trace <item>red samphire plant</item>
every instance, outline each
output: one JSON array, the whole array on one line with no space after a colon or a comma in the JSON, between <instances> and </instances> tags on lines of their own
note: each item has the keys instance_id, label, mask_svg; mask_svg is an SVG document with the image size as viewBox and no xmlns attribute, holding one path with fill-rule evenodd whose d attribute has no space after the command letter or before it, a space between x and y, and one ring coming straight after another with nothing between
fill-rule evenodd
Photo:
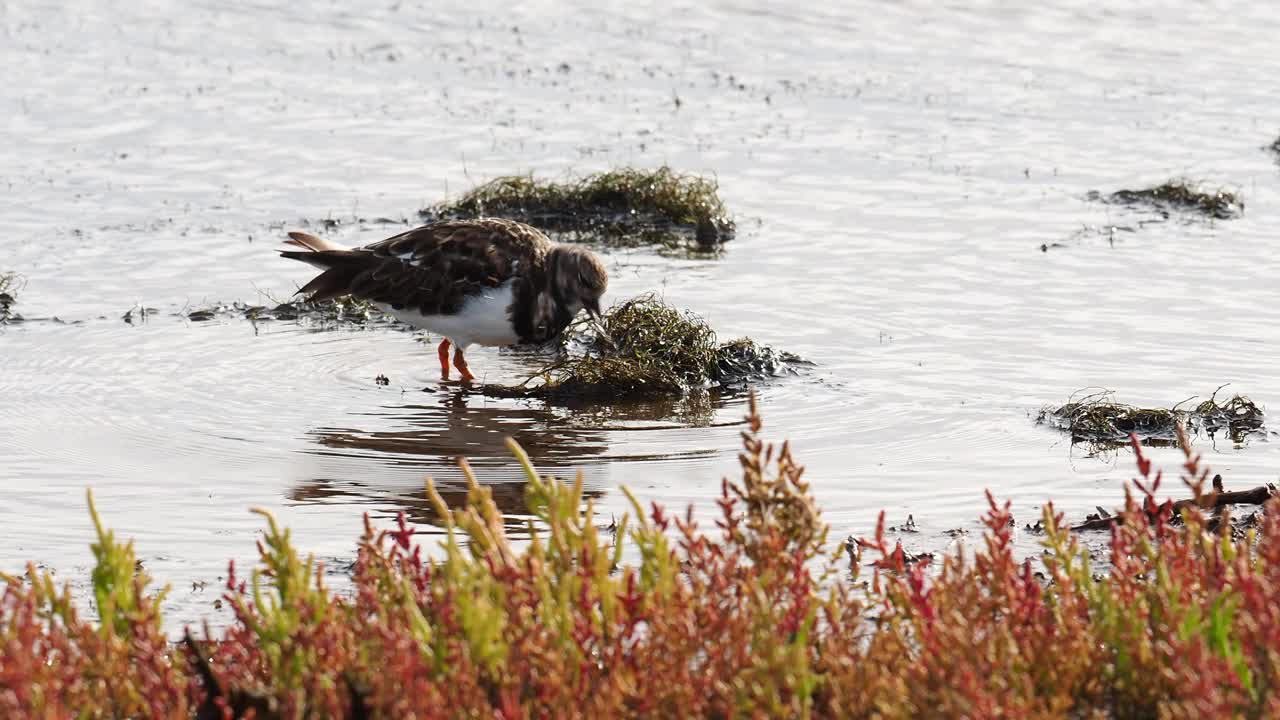
<instances>
[{"instance_id":1,"label":"red samphire plant","mask_svg":"<svg viewBox=\"0 0 1280 720\"><path fill-rule=\"evenodd\" d=\"M465 507L453 510L428 486L447 532L439 553L426 557L403 517L393 530L376 530L367 520L349 594L331 593L311 558L303 560L269 513L260 566L241 582L231 573L227 595L236 619L218 638L170 643L130 544L118 544L89 503L98 530L93 578L97 623L80 618L68 590L30 566L26 577L6 577L0 604L0 717L9 718L534 718L648 717L1017 718L1280 717L1280 518L1272 511L1243 536L1193 503L1177 509L1154 498L1161 480L1135 442L1140 475L1111 531L1110 567L1098 569L1052 508L1045 509L1043 566L1015 558L1009 506L991 502L980 547L946 556L932 573L887 543L882 525L853 555L870 555L871 577L860 578L861 559L847 572L844 545L831 546L816 503L788 446L764 443L754 401L743 437L742 478L723 483L715 529L631 498L635 513L608 530L597 527L581 486L538 476L519 446L510 445L528 478L529 538L513 544L488 490L463 466L471 487ZM1200 501L1207 472L1185 442L1183 478Z\"/></svg>"}]
</instances>

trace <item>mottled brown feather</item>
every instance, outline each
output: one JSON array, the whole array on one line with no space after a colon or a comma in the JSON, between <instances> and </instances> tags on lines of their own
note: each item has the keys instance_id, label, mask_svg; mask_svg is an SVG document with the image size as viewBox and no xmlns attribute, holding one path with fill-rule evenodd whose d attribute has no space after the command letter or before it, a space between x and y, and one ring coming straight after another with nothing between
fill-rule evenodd
<instances>
[{"instance_id":1,"label":"mottled brown feather","mask_svg":"<svg viewBox=\"0 0 1280 720\"><path fill-rule=\"evenodd\" d=\"M523 342L542 342L561 332L573 316L564 306L565 282L551 283L549 257L556 253L565 261L586 251L575 249L559 249L541 231L519 222L497 219L479 219L437 222L352 250L282 251L280 255L327 268L298 291L314 300L325 300L347 295L429 315L456 313L468 296L515 279L511 320ZM313 248L310 235L300 245ZM329 248L333 243L319 241Z\"/></svg>"}]
</instances>

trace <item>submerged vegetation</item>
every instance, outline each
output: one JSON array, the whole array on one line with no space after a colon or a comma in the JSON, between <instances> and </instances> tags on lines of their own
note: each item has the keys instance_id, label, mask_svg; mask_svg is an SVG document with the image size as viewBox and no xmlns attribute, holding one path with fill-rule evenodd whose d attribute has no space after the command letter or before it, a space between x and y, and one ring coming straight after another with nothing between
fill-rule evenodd
<instances>
[{"instance_id":1,"label":"submerged vegetation","mask_svg":"<svg viewBox=\"0 0 1280 720\"><path fill-rule=\"evenodd\" d=\"M1132 434L1148 444L1172 445L1175 441L1179 424L1213 433L1224 430L1235 443L1243 442L1250 434L1261 430L1264 425L1263 410L1246 396L1236 395L1222 402L1216 399L1220 386L1210 398L1190 408L1181 408L1182 403L1169 408L1143 408L1115 402L1113 390L1098 390L1074 396L1063 406L1042 408L1036 422L1052 425L1070 433L1074 442L1082 442L1103 447L1127 444Z\"/></svg>"},{"instance_id":2,"label":"submerged vegetation","mask_svg":"<svg viewBox=\"0 0 1280 720\"><path fill-rule=\"evenodd\" d=\"M419 212L424 219L461 218L496 216L522 221L548 231L584 234L610 243L688 245L709 249L733 237L734 223L729 219L713 179L678 173L665 166L652 170L627 168L594 174L561 183L534 179L531 175L498 177L470 190L455 201L445 202Z\"/></svg>"},{"instance_id":3,"label":"submerged vegetation","mask_svg":"<svg viewBox=\"0 0 1280 720\"><path fill-rule=\"evenodd\" d=\"M0 324L5 324L11 322L20 322L24 319L12 309L16 302L16 296L20 279L15 272L0 273Z\"/></svg>"},{"instance_id":4,"label":"submerged vegetation","mask_svg":"<svg viewBox=\"0 0 1280 720\"><path fill-rule=\"evenodd\" d=\"M490 493L462 463L470 490L464 507L451 510L429 484L428 491L448 529L437 551L428 554L402 515L397 527L379 530L367 518L348 594L326 588L324 571L267 512L259 566L244 577L231 566L225 597L235 618L219 635L168 643L155 591L132 550L106 529L90 503L97 535L92 576L96 622L81 617L68 588L32 565L24 577L5 577L0 601L0 715L7 717L303 718L492 717L795 717L840 718L992 717L1099 718L1202 717L1268 718L1280 715L1280 605L1280 514L1272 500L1255 526L1235 538L1226 526L1211 532L1202 508L1214 505L1208 470L1184 445L1183 481L1197 502L1158 501L1162 477L1135 442L1139 473L1110 532L1110 566L1097 565L1050 505L1042 513L1044 551L1033 560L1016 559L1010 507L991 500L983 538L929 564L914 562L887 540L883 517L873 538L835 545L790 446L765 443L753 401L743 439L741 478L724 481L714 527L631 497L633 510L605 529L598 526L582 486L539 476L518 446L508 443L525 471L530 540L513 543Z\"/></svg>"},{"instance_id":5,"label":"submerged vegetation","mask_svg":"<svg viewBox=\"0 0 1280 720\"><path fill-rule=\"evenodd\" d=\"M494 396L558 399L632 399L682 395L698 389L723 388L778 375L803 362L799 357L762 346L746 338L718 344L714 331L700 318L666 304L649 293L614 306L605 313L599 326L591 322L579 322L565 343L565 356L544 368L521 387L486 385L483 391Z\"/></svg>"},{"instance_id":6,"label":"submerged vegetation","mask_svg":"<svg viewBox=\"0 0 1280 720\"><path fill-rule=\"evenodd\" d=\"M1155 187L1139 190L1120 190L1105 196L1095 192L1090 194L1091 199L1101 199L1107 203L1151 207L1164 212L1189 212L1215 219L1229 219L1237 217L1243 212L1243 203L1236 194L1224 189L1204 190L1194 183L1181 178L1173 179Z\"/></svg>"}]
</instances>

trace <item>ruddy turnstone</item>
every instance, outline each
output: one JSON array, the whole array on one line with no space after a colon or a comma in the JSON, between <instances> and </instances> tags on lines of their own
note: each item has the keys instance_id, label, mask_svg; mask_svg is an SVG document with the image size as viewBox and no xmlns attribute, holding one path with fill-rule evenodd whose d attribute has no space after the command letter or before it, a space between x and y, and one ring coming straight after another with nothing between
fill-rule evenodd
<instances>
[{"instance_id":1,"label":"ruddy turnstone","mask_svg":"<svg viewBox=\"0 0 1280 720\"><path fill-rule=\"evenodd\" d=\"M598 321L601 298L607 287L607 273L602 261L587 249L554 243L542 232L526 224L501 219L441 220L359 248L348 248L303 232L290 232L286 243L302 250L280 250L283 257L302 261L325 270L297 291L315 302L348 295L367 300L405 323L444 336L438 348L442 378L449 378L449 348L454 345L453 363L464 381L474 380L463 353L472 344L491 346L546 342L560 334L583 308Z\"/></svg>"}]
</instances>

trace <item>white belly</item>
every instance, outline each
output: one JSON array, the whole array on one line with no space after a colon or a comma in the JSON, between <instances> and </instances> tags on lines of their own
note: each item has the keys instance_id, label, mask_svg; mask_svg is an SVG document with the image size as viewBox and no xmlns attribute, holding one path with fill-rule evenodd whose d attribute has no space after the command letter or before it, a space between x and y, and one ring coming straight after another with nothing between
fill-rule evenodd
<instances>
[{"instance_id":1,"label":"white belly","mask_svg":"<svg viewBox=\"0 0 1280 720\"><path fill-rule=\"evenodd\" d=\"M411 308L395 310L388 305L378 304L379 308L407 324L444 336L463 349L470 345L501 346L514 344L519 341L508 312L513 300L512 280L498 287L486 290L482 293L467 300L456 315L425 315Z\"/></svg>"}]
</instances>

